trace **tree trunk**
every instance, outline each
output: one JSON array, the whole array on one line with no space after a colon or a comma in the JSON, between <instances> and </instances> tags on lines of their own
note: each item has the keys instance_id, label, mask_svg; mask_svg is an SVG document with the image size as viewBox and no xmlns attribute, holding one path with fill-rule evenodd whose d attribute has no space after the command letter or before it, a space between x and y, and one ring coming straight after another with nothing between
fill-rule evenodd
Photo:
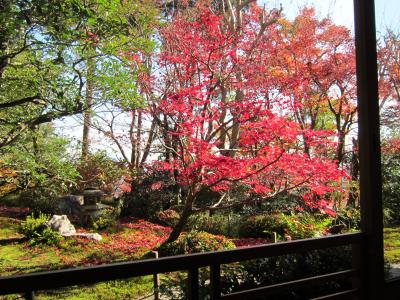
<instances>
[{"instance_id":1,"label":"tree trunk","mask_svg":"<svg viewBox=\"0 0 400 300\"><path fill-rule=\"evenodd\" d=\"M196 196L191 193L187 196L187 197L184 209L177 224L174 227L171 233L168 238L163 244L167 244L176 241L179 237L180 233L182 232L184 228L187 223L188 219L191 215L192 213L193 203L196 197Z\"/></svg>"},{"instance_id":2,"label":"tree trunk","mask_svg":"<svg viewBox=\"0 0 400 300\"><path fill-rule=\"evenodd\" d=\"M304 152L308 157L309 158L311 157L310 150L310 146L308 141L304 133L302 134L304 145Z\"/></svg>"},{"instance_id":3,"label":"tree trunk","mask_svg":"<svg viewBox=\"0 0 400 300\"><path fill-rule=\"evenodd\" d=\"M83 123L82 149L82 159L86 159L89 155L90 137L90 129L92 122L91 111L91 107L93 104L93 100L94 84L93 80L95 71L95 59L91 57L88 61L88 66L86 80L86 94L85 105L86 105L83 118L84 118Z\"/></svg>"},{"instance_id":4,"label":"tree trunk","mask_svg":"<svg viewBox=\"0 0 400 300\"><path fill-rule=\"evenodd\" d=\"M156 127L157 123L156 119L153 119L152 122L148 137L145 148L144 149L140 164L139 168L141 169L146 161L147 158L150 153L150 149L154 139L154 135L156 130L157 130Z\"/></svg>"},{"instance_id":5,"label":"tree trunk","mask_svg":"<svg viewBox=\"0 0 400 300\"><path fill-rule=\"evenodd\" d=\"M355 208L359 193L358 194L358 189L356 185L354 183L358 181L359 169L358 148L358 140L354 138L352 139L353 145L351 164L351 179L353 184L352 184L350 188L348 200L346 206L349 208Z\"/></svg>"},{"instance_id":6,"label":"tree trunk","mask_svg":"<svg viewBox=\"0 0 400 300\"><path fill-rule=\"evenodd\" d=\"M130 126L129 135L131 146L131 150L130 167L131 171L133 171L135 167L136 156L137 150L136 152L137 143L136 139L134 135L134 130L136 122L136 110L132 110L131 113L131 121Z\"/></svg>"},{"instance_id":7,"label":"tree trunk","mask_svg":"<svg viewBox=\"0 0 400 300\"><path fill-rule=\"evenodd\" d=\"M138 113L138 117L136 137L136 156L135 167L137 171L139 168L140 159L141 153L141 145L142 127L142 113L139 109Z\"/></svg>"},{"instance_id":8,"label":"tree trunk","mask_svg":"<svg viewBox=\"0 0 400 300\"><path fill-rule=\"evenodd\" d=\"M170 151L171 143L169 133L169 127L167 117L165 114L163 120L162 126L163 125L162 129L163 135L163 141L166 146L165 149L165 162L170 162Z\"/></svg>"},{"instance_id":9,"label":"tree trunk","mask_svg":"<svg viewBox=\"0 0 400 300\"><path fill-rule=\"evenodd\" d=\"M226 137L227 132L226 131L226 125L222 125L225 121L225 120L227 113L226 103L227 101L227 91L225 87L223 86L221 86L221 102L224 104L222 110L220 117L218 122L222 128L219 136L218 145L217 143L218 148L222 150L225 149Z\"/></svg>"},{"instance_id":10,"label":"tree trunk","mask_svg":"<svg viewBox=\"0 0 400 300\"><path fill-rule=\"evenodd\" d=\"M235 152L234 150L237 146L238 141L240 137L240 124L236 118L233 119L233 124L231 134L230 144L229 147L230 151L227 154L228 156L233 157L235 156ZM236 102L242 102L244 98L244 94L243 90L238 89L240 90L236 90L236 94L235 99ZM238 79L242 80L242 74L236 75Z\"/></svg>"},{"instance_id":11,"label":"tree trunk","mask_svg":"<svg viewBox=\"0 0 400 300\"><path fill-rule=\"evenodd\" d=\"M344 132L340 131L339 130L338 145L337 143L336 153L336 157L335 157L339 165L342 163L343 159L345 139L345 135Z\"/></svg>"}]
</instances>

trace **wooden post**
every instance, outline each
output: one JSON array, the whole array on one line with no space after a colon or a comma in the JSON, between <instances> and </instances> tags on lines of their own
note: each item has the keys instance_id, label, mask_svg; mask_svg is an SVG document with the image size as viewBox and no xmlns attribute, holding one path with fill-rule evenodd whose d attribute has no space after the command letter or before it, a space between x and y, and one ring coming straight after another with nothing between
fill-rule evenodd
<instances>
[{"instance_id":1,"label":"wooden post","mask_svg":"<svg viewBox=\"0 0 400 300\"><path fill-rule=\"evenodd\" d=\"M381 166L380 145L379 112L376 40L375 17L374 0L354 0L355 18L356 54L357 76L358 111L359 157L360 183L361 230L366 236L366 244L363 249L364 255L361 264L365 267L364 278L362 299L381 299L383 292L384 274L383 261L383 228Z\"/></svg>"},{"instance_id":2,"label":"wooden post","mask_svg":"<svg viewBox=\"0 0 400 300\"><path fill-rule=\"evenodd\" d=\"M220 265L216 264L214 264L210 266L210 275L211 295L211 300L216 300L220 299L221 295L220 272L221 274Z\"/></svg>"},{"instance_id":3,"label":"wooden post","mask_svg":"<svg viewBox=\"0 0 400 300\"><path fill-rule=\"evenodd\" d=\"M160 282L160 278L158 273L155 273L153 276L154 294L154 298L155 300L159 300L159 292ZM159 258L159 254L158 251L152 251L152 254L155 256L153 257L157 259Z\"/></svg>"},{"instance_id":4,"label":"wooden post","mask_svg":"<svg viewBox=\"0 0 400 300\"><path fill-rule=\"evenodd\" d=\"M28 300L35 300L35 295L34 291L28 291L30 292L26 292L25 295L25 299Z\"/></svg>"},{"instance_id":5,"label":"wooden post","mask_svg":"<svg viewBox=\"0 0 400 300\"><path fill-rule=\"evenodd\" d=\"M275 232L273 232L273 242L276 243L277 243L277 233Z\"/></svg>"},{"instance_id":6,"label":"wooden post","mask_svg":"<svg viewBox=\"0 0 400 300\"><path fill-rule=\"evenodd\" d=\"M190 300L198 300L199 298L199 272L198 268L193 268L189 270L188 275L188 288L187 293L188 291L187 299Z\"/></svg>"}]
</instances>

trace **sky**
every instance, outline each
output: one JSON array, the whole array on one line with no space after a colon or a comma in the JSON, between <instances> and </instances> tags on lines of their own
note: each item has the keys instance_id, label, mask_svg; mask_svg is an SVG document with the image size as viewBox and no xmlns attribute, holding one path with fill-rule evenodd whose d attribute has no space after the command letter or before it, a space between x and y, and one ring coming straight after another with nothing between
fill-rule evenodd
<instances>
[{"instance_id":1,"label":"sky","mask_svg":"<svg viewBox=\"0 0 400 300\"><path fill-rule=\"evenodd\" d=\"M278 7L282 5L284 14L291 19L295 17L300 9L306 6L312 6L316 8L317 13L320 17L324 17L328 16L332 18L336 24L344 25L350 28L353 27L353 7L352 0L259 0L258 3L263 5L264 3L267 8Z\"/></svg>"},{"instance_id":2,"label":"sky","mask_svg":"<svg viewBox=\"0 0 400 300\"><path fill-rule=\"evenodd\" d=\"M278 7L281 3L284 10L284 12L289 18L293 18L302 7L307 6L311 6L315 7L318 14L322 17L330 16L335 23L349 27L354 32L353 0L259 0L258 4L266 4L267 8ZM377 31L384 31L386 27L395 28L400 28L400 0L375 0Z\"/></svg>"}]
</instances>

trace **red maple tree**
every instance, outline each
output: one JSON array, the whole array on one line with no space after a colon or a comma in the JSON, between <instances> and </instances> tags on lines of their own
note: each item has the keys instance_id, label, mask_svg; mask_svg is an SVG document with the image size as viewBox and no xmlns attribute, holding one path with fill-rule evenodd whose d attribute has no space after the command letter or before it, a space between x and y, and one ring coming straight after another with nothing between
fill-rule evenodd
<instances>
[{"instance_id":1,"label":"red maple tree","mask_svg":"<svg viewBox=\"0 0 400 300\"><path fill-rule=\"evenodd\" d=\"M227 202L224 195L233 185L239 183L247 189L247 196L238 203L248 203L254 194L266 200L281 193L300 193L308 204L317 207L325 207L332 192L341 189L340 180L347 174L338 168L337 163L323 155L327 149L335 146L333 137L336 132L301 126L291 115L290 106L283 94L276 94L276 77L271 72L272 65L271 55L276 49L277 34L279 30L280 11L274 10L268 13L254 3L248 7L235 6L226 11L213 12L208 6L200 3L193 9L178 13L171 22L160 31L163 47L157 58L157 79L146 86L158 91L159 96L150 101L148 113L156 119L160 129L157 141L165 151L165 159L156 161L151 167L170 172L185 189L183 207L178 224L172 230L167 243L177 239L190 215L205 209L217 209L239 204ZM221 193L221 198L205 208L197 206L198 197L204 190L212 190ZM308 83L291 76L282 76L281 82L285 80L294 88L299 89ZM308 153L304 152L303 136L307 137Z\"/></svg>"}]
</instances>

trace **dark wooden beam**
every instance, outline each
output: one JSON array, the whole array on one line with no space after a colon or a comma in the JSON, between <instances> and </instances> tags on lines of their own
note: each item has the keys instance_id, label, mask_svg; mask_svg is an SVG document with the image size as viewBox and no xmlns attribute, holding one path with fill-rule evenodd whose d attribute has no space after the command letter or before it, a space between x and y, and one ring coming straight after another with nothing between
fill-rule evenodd
<instances>
[{"instance_id":1,"label":"dark wooden beam","mask_svg":"<svg viewBox=\"0 0 400 300\"><path fill-rule=\"evenodd\" d=\"M383 262L383 226L382 203L381 160L380 149L379 104L377 70L376 35L374 0L354 0L356 48L357 70L358 114L359 134L360 183L361 226L366 236L366 244L364 248L364 257L362 263L365 268L364 288L365 294L364 299L381 299L383 290L384 275Z\"/></svg>"}]
</instances>

